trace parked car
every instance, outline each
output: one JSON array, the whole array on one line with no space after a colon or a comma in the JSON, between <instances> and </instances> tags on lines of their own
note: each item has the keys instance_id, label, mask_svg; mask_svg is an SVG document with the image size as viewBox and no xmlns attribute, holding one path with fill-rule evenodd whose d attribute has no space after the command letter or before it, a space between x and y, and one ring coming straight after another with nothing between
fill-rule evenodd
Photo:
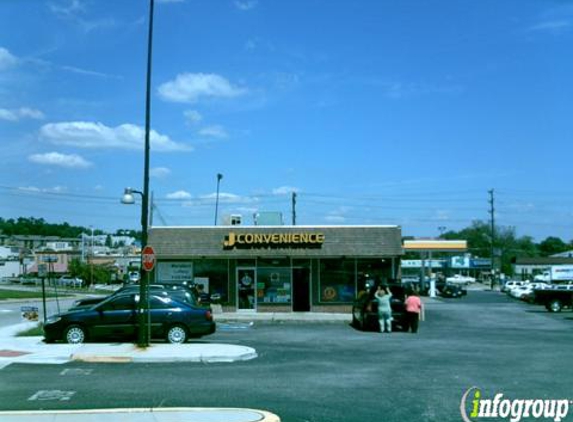
<instances>
[{"instance_id":1,"label":"parked car","mask_svg":"<svg viewBox=\"0 0 573 422\"><path fill-rule=\"evenodd\" d=\"M367 291L356 299L353 304L352 311L352 325L356 328L366 331L372 330L379 331L378 308L378 304L374 296L377 287L373 286ZM392 295L391 301L392 315L392 330L403 330L407 327L404 300L405 302L405 288L401 285L389 285Z\"/></svg>"},{"instance_id":2,"label":"parked car","mask_svg":"<svg viewBox=\"0 0 573 422\"><path fill-rule=\"evenodd\" d=\"M526 284L524 284L524 285L512 287L512 288L508 290L508 294L513 297L519 299L521 299L523 295L525 295L530 294L533 290L531 286Z\"/></svg>"},{"instance_id":3,"label":"parked car","mask_svg":"<svg viewBox=\"0 0 573 422\"><path fill-rule=\"evenodd\" d=\"M467 295L467 290L462 287L462 286L454 284L449 283L445 283L447 284L440 289L440 294L442 297L449 298L460 298L465 295Z\"/></svg>"},{"instance_id":4,"label":"parked car","mask_svg":"<svg viewBox=\"0 0 573 422\"><path fill-rule=\"evenodd\" d=\"M192 289L185 286L177 285L169 285L151 284L149 287L149 293L160 294L166 296L170 296L176 299L192 305L197 305L198 302ZM72 305L69 310L85 309L93 306L111 297L126 293L139 293L140 289L140 285L127 285L117 290L112 294L108 296L92 296L76 300Z\"/></svg>"},{"instance_id":5,"label":"parked car","mask_svg":"<svg viewBox=\"0 0 573 422\"><path fill-rule=\"evenodd\" d=\"M550 312L561 312L562 309L569 308L573 309L573 284L564 284L560 285L553 285L549 288L541 289L536 289L534 292L534 303L543 305Z\"/></svg>"},{"instance_id":6,"label":"parked car","mask_svg":"<svg viewBox=\"0 0 573 422\"><path fill-rule=\"evenodd\" d=\"M510 290L510 294L515 297L521 300L529 302L533 302L534 298L534 294L535 290L542 290L546 289L551 288L551 285L541 282L535 282L531 283L526 283L525 285L516 287Z\"/></svg>"},{"instance_id":7,"label":"parked car","mask_svg":"<svg viewBox=\"0 0 573 422\"><path fill-rule=\"evenodd\" d=\"M70 311L49 317L43 327L46 342L64 341L71 344L78 344L90 340L104 339L109 340L133 340L137 338L138 325L136 308L139 300L139 295L135 293L125 293L113 295L102 302L90 308ZM170 297L153 293L150 297L150 334L152 339L163 338L171 343L184 343L189 337L198 337L215 333L216 327L210 310L189 304Z\"/></svg>"},{"instance_id":8,"label":"parked car","mask_svg":"<svg viewBox=\"0 0 573 422\"><path fill-rule=\"evenodd\" d=\"M128 275L128 282L131 283L139 283L140 279L140 273L137 271L130 271Z\"/></svg>"},{"instance_id":9,"label":"parked car","mask_svg":"<svg viewBox=\"0 0 573 422\"><path fill-rule=\"evenodd\" d=\"M63 277L59 277L61 278L57 279L57 283L59 286L70 287L74 287L78 288L83 286L84 282L81 278Z\"/></svg>"},{"instance_id":10,"label":"parked car","mask_svg":"<svg viewBox=\"0 0 573 422\"><path fill-rule=\"evenodd\" d=\"M446 282L449 283L465 285L469 284L477 282L476 281L475 277L465 276L460 274L456 274L454 275L446 278Z\"/></svg>"},{"instance_id":11,"label":"parked car","mask_svg":"<svg viewBox=\"0 0 573 422\"><path fill-rule=\"evenodd\" d=\"M504 284L503 284L501 288L501 292L508 292L512 289L516 287L523 286L529 283L528 281L509 280Z\"/></svg>"}]
</instances>

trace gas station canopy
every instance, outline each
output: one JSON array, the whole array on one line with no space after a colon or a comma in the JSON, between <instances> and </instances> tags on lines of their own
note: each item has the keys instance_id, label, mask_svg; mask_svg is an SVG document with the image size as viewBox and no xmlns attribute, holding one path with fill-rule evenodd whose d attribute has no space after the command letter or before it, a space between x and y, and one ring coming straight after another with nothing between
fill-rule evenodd
<instances>
[{"instance_id":1,"label":"gas station canopy","mask_svg":"<svg viewBox=\"0 0 573 422\"><path fill-rule=\"evenodd\" d=\"M403 243L403 249L407 252L467 252L467 241L463 240L434 240L430 239L428 240L405 240Z\"/></svg>"}]
</instances>

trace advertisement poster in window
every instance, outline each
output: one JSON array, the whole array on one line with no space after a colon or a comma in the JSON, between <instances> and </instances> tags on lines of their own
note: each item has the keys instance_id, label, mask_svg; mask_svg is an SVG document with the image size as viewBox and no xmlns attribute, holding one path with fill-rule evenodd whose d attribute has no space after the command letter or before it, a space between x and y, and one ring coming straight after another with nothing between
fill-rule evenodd
<instances>
[{"instance_id":1,"label":"advertisement poster in window","mask_svg":"<svg viewBox=\"0 0 573 422\"><path fill-rule=\"evenodd\" d=\"M158 282L182 283L183 282L192 280L193 272L193 266L191 262L175 261L170 262L159 262L157 265L157 278Z\"/></svg>"}]
</instances>

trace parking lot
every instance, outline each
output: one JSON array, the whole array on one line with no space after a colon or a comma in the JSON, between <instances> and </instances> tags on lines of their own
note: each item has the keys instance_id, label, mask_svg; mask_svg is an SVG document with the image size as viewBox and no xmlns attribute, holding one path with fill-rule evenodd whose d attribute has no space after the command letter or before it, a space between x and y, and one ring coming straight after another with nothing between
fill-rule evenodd
<instances>
[{"instance_id":1,"label":"parking lot","mask_svg":"<svg viewBox=\"0 0 573 422\"><path fill-rule=\"evenodd\" d=\"M140 366L131 364L12 365L3 369L0 387L0 408L6 409L130 407L159 406L163 407L200 406L250 407L268 410L280 416L283 421L311 421L348 422L369 420L400 421L460 421L460 402L465 391L474 386L479 387L484 397L492 397L498 392L511 399L542 398L573 398L571 355L573 312L556 314L513 300L500 292L470 291L467 297L460 299L428 299L426 318L417 335L402 333L383 334L358 331L343 323L288 323L222 324L220 331L202 341L247 345L256 349L259 357L251 361L229 364L160 364ZM40 402L28 400L40 391L75 392L67 401L49 400ZM65 368L90 374L85 376L59 376Z\"/></svg>"}]
</instances>

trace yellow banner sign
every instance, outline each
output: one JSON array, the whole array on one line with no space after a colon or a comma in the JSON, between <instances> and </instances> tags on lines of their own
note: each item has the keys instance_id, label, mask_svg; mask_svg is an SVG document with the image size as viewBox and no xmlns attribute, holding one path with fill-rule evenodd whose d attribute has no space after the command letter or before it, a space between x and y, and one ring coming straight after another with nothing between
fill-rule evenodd
<instances>
[{"instance_id":1,"label":"yellow banner sign","mask_svg":"<svg viewBox=\"0 0 573 422\"><path fill-rule=\"evenodd\" d=\"M309 247L316 247L324 244L325 236L323 233L306 232L282 233L240 233L230 232L226 237L224 241L224 247L228 249L240 247L282 247L286 246Z\"/></svg>"}]
</instances>

